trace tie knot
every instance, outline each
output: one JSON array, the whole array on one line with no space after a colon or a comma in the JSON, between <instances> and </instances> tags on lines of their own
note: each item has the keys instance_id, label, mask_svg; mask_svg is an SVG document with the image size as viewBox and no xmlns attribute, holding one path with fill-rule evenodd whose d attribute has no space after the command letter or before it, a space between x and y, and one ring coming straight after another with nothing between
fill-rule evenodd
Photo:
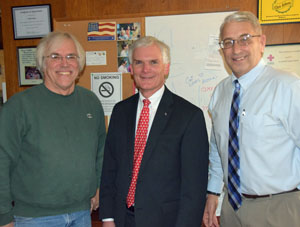
<instances>
[{"instance_id":1,"label":"tie knot","mask_svg":"<svg viewBox=\"0 0 300 227\"><path fill-rule=\"evenodd\" d=\"M238 80L234 80L235 86L236 89L240 89L240 85Z\"/></svg>"},{"instance_id":2,"label":"tie knot","mask_svg":"<svg viewBox=\"0 0 300 227\"><path fill-rule=\"evenodd\" d=\"M144 107L148 107L151 102L147 99L144 99L143 101Z\"/></svg>"}]
</instances>

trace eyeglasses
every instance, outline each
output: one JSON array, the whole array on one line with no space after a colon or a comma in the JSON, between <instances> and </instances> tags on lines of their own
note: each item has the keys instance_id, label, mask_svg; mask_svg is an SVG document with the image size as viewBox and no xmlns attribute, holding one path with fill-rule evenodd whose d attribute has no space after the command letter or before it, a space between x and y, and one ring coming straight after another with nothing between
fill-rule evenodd
<instances>
[{"instance_id":1,"label":"eyeglasses","mask_svg":"<svg viewBox=\"0 0 300 227\"><path fill-rule=\"evenodd\" d=\"M248 46L250 43L252 38L256 37L260 37L262 35L257 35L243 34L237 39L231 39L229 38L225 39L219 43L220 47L223 49L228 49L233 47L235 43L239 44L239 46Z\"/></svg>"},{"instance_id":2,"label":"eyeglasses","mask_svg":"<svg viewBox=\"0 0 300 227\"><path fill-rule=\"evenodd\" d=\"M68 63L77 63L77 59L79 59L79 56L78 56L74 54L70 54L66 56L62 56L58 54L55 53L51 54L47 56L44 57L51 59L50 60L56 63L61 63L63 60L64 57Z\"/></svg>"}]
</instances>

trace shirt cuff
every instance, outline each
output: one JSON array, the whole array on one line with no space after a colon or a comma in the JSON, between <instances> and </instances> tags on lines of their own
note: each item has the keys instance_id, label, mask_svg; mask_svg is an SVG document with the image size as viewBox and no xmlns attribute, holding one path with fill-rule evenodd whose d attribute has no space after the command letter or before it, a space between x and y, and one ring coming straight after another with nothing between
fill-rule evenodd
<instances>
[{"instance_id":1,"label":"shirt cuff","mask_svg":"<svg viewBox=\"0 0 300 227\"><path fill-rule=\"evenodd\" d=\"M101 220L103 221L101 222L105 222L114 221L114 219L112 218L106 218Z\"/></svg>"},{"instance_id":2,"label":"shirt cuff","mask_svg":"<svg viewBox=\"0 0 300 227\"><path fill-rule=\"evenodd\" d=\"M207 194L215 195L216 196L220 196L220 193L213 192L209 191L207 191Z\"/></svg>"},{"instance_id":3,"label":"shirt cuff","mask_svg":"<svg viewBox=\"0 0 300 227\"><path fill-rule=\"evenodd\" d=\"M221 182L217 179L215 179L211 177L208 182L208 184L207 191L216 193L221 194L222 192L224 183L221 180Z\"/></svg>"}]
</instances>

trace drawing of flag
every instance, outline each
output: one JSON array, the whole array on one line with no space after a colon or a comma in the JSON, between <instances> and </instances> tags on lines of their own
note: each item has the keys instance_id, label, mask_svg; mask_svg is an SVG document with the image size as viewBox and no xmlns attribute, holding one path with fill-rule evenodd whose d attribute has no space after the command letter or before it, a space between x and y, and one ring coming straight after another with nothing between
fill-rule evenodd
<instances>
[{"instance_id":1,"label":"drawing of flag","mask_svg":"<svg viewBox=\"0 0 300 227\"><path fill-rule=\"evenodd\" d=\"M88 41L107 40L116 40L116 22L92 22L88 24Z\"/></svg>"}]
</instances>

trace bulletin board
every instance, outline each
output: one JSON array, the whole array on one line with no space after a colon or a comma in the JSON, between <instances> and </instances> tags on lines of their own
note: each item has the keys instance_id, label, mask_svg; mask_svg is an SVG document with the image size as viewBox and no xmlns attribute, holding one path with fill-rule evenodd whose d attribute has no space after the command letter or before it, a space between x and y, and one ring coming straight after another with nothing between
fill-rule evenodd
<instances>
[{"instance_id":1,"label":"bulletin board","mask_svg":"<svg viewBox=\"0 0 300 227\"><path fill-rule=\"evenodd\" d=\"M120 64L120 53L121 43L129 42L134 41L129 38L120 38L118 32L122 26L130 26L134 29L139 29L139 33L141 37L144 36L145 32L144 23L145 25L145 17L141 17L139 18L132 18L110 19L86 20L76 21L61 19L54 19L53 23L55 31L63 31L68 32L72 34L76 37L83 47L86 52L92 52L94 51L105 52L106 56L105 58L106 63L102 65L86 65L86 66L77 84L86 88L91 89L91 74L95 73L118 72L118 68ZM88 35L89 27L92 23L98 24L100 29L101 24L116 24L116 35L115 39L109 36L95 40L96 38ZM135 89L132 77L131 77L130 73L122 73L122 98L124 99L134 94L135 93Z\"/></svg>"}]
</instances>

